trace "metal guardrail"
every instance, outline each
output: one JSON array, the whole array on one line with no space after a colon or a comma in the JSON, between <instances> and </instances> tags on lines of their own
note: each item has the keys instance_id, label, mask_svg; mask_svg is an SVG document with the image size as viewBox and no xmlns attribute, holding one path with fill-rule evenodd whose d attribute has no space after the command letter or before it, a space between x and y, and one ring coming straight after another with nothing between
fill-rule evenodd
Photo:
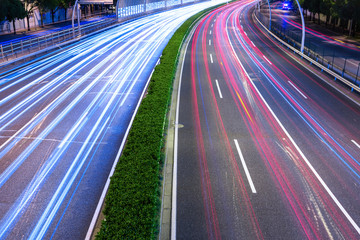
<instances>
[{"instance_id":1,"label":"metal guardrail","mask_svg":"<svg viewBox=\"0 0 360 240\"><path fill-rule=\"evenodd\" d=\"M0 45L0 58L3 63L8 61L46 48L51 47L78 37L90 33L117 23L114 18L110 18L101 20L82 25L80 31L76 28L74 36L72 28L45 35L39 37L33 38L23 41L24 40L17 41L15 40L3 45Z\"/></svg>"},{"instance_id":2,"label":"metal guardrail","mask_svg":"<svg viewBox=\"0 0 360 240\"><path fill-rule=\"evenodd\" d=\"M265 26L263 22L268 23L269 20L265 21L264 16L260 14L256 15L256 10L253 15L259 23L267 32L284 45L289 49L301 56L303 58L307 60L312 64L316 66L330 75L334 77L335 80L339 80L349 87L351 91L355 90L360 93L360 82L358 78L359 73L360 63L357 69L357 73L356 75L352 72L346 70L346 59L344 59L344 63L343 68L334 63L334 57L330 60L325 58L323 53L323 55L310 48L312 47L305 46L303 54L300 50L300 44L299 40L301 36L300 37L295 34L286 34L285 31L281 31L276 24L272 23L271 31Z\"/></svg>"}]
</instances>

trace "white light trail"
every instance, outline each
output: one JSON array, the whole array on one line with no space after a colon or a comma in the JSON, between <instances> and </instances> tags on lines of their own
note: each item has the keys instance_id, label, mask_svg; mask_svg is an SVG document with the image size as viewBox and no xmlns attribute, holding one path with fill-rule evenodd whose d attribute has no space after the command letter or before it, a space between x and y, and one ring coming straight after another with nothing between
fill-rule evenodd
<instances>
[{"instance_id":1,"label":"white light trail","mask_svg":"<svg viewBox=\"0 0 360 240\"><path fill-rule=\"evenodd\" d=\"M81 42L66 51L33 63L32 67L26 67L14 74L6 72L6 81L0 83L0 90L15 88L19 89L1 100L1 104L9 103L14 99L20 100L5 112L0 114L1 129L5 130L34 109L38 108L37 114L15 132L1 147L1 155L5 155L16 148L19 142L37 129L32 141L0 175L0 188L11 178L13 173L29 158L46 137L50 134L75 111L82 111L59 141L59 145L55 147L31 179L17 201L10 206L1 221L0 228L0 239L4 236L20 218L29 206L35 195L39 191L70 147L76 142L84 142L61 180L61 184L57 186L55 193L45 207L41 217L36 219L36 226L32 232L31 238L42 238L46 233L59 209L89 157L91 152L95 149L117 111L123 104L128 108L136 98L132 93L142 92L140 80L151 61L160 56L155 56L173 31L178 26L190 16L195 13L219 2L205 2L199 4L160 13L135 20ZM83 109L78 107L89 93L95 94ZM81 141L77 139L90 123L91 127L86 139ZM54 118L49 117L55 108L60 109ZM64 84L80 75L69 86L64 88ZM41 126L45 119L49 119L48 125ZM43 104L52 94L53 96L47 104ZM95 124L89 121L97 117ZM2 83L7 83L6 87L1 88ZM84 74L80 71L88 68ZM40 85L35 83L48 82ZM56 91L62 91L56 96ZM31 90L31 94L24 94ZM34 80L36 74L40 75Z\"/></svg>"}]
</instances>

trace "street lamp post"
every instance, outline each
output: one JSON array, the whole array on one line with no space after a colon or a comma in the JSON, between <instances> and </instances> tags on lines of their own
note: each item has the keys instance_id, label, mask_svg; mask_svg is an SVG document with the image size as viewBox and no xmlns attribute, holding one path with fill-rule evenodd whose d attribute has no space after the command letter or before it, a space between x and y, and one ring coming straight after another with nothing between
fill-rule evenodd
<instances>
[{"instance_id":1,"label":"street lamp post","mask_svg":"<svg viewBox=\"0 0 360 240\"><path fill-rule=\"evenodd\" d=\"M301 6L300 5L298 0L296 0L298 7L301 17L302 25L302 36L301 45L301 49L300 50L302 54L304 50L305 34L305 25L304 18Z\"/></svg>"},{"instance_id":2,"label":"street lamp post","mask_svg":"<svg viewBox=\"0 0 360 240\"><path fill-rule=\"evenodd\" d=\"M269 29L271 32L271 6L269 0L267 0L269 8Z\"/></svg>"},{"instance_id":3,"label":"street lamp post","mask_svg":"<svg viewBox=\"0 0 360 240\"><path fill-rule=\"evenodd\" d=\"M74 19L75 17L75 10L77 13L78 29L80 33L80 14L79 10L80 10L78 1L80 0L76 0L73 8L72 17L72 25L73 33L73 37L75 37Z\"/></svg>"}]
</instances>

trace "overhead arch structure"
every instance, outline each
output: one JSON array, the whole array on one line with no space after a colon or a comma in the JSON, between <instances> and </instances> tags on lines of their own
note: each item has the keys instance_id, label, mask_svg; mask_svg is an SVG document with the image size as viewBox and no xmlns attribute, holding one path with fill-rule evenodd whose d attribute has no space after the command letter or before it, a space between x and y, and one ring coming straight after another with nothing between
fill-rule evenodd
<instances>
[{"instance_id":1,"label":"overhead arch structure","mask_svg":"<svg viewBox=\"0 0 360 240\"><path fill-rule=\"evenodd\" d=\"M166 9L187 4L195 3L204 1L208 1L206 0L117 0L116 5L116 18L119 22L120 19L128 18L134 16L143 14L150 11L154 11Z\"/></svg>"},{"instance_id":2,"label":"overhead arch structure","mask_svg":"<svg viewBox=\"0 0 360 240\"><path fill-rule=\"evenodd\" d=\"M81 16L80 11L80 5L83 4L96 4L109 5L113 4L113 0L76 0L74 5L73 7L72 18L72 22L73 36L75 36L75 28L74 24L75 18L75 11L77 15L78 29L79 34L81 30L80 25L80 20Z\"/></svg>"}]
</instances>

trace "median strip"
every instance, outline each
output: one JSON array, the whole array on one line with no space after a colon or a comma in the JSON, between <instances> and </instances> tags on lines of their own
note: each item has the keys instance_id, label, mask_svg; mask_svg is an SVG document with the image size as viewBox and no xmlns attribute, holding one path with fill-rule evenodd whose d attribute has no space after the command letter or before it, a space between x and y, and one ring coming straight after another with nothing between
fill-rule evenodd
<instances>
[{"instance_id":1,"label":"median strip","mask_svg":"<svg viewBox=\"0 0 360 240\"><path fill-rule=\"evenodd\" d=\"M112 177L107 195L105 199L104 219L100 230L96 236L96 239L157 239L159 230L161 181L162 177L162 169L164 158L164 135L167 125L167 115L172 92L172 86L177 66L178 58L178 53L184 38L189 34L189 27L201 16L205 13L219 6L215 6L199 13L190 18L176 31L163 51L160 64L156 66L148 87L146 95L142 101L129 133L126 144Z\"/></svg>"}]
</instances>

